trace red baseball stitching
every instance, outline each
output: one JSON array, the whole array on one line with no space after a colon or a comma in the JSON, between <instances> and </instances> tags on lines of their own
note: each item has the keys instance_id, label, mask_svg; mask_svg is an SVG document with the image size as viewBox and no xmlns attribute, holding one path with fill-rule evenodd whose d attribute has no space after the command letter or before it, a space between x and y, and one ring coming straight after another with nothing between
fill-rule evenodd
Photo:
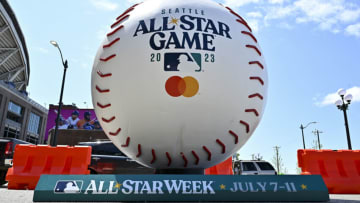
<instances>
[{"instance_id":1,"label":"red baseball stitching","mask_svg":"<svg viewBox=\"0 0 360 203\"><path fill-rule=\"evenodd\" d=\"M228 7L224 7L226 8L234 15L240 19L236 19L236 21L242 24L248 28L251 33L252 31L252 30L245 20L238 14L230 8Z\"/></svg>"},{"instance_id":2,"label":"red baseball stitching","mask_svg":"<svg viewBox=\"0 0 360 203\"><path fill-rule=\"evenodd\" d=\"M170 166L172 161L172 160L170 155L167 151L166 154L168 161L168 165L166 166Z\"/></svg>"},{"instance_id":3,"label":"red baseball stitching","mask_svg":"<svg viewBox=\"0 0 360 203\"><path fill-rule=\"evenodd\" d=\"M113 121L113 119L114 121L116 117L114 116L109 119L107 119L102 117L102 120L107 123L109 123Z\"/></svg>"},{"instance_id":4,"label":"red baseball stitching","mask_svg":"<svg viewBox=\"0 0 360 203\"><path fill-rule=\"evenodd\" d=\"M259 114L257 110L255 109L246 109L245 112L248 113L254 113L256 116L257 118L259 115Z\"/></svg>"},{"instance_id":5,"label":"red baseball stitching","mask_svg":"<svg viewBox=\"0 0 360 203\"><path fill-rule=\"evenodd\" d=\"M264 66L258 61L250 61L249 64L251 65L256 64L257 65L262 69L264 69Z\"/></svg>"},{"instance_id":6,"label":"red baseball stitching","mask_svg":"<svg viewBox=\"0 0 360 203\"><path fill-rule=\"evenodd\" d=\"M127 137L126 142L126 144L120 146L123 147L128 147L130 142L130 137Z\"/></svg>"},{"instance_id":7,"label":"red baseball stitching","mask_svg":"<svg viewBox=\"0 0 360 203\"><path fill-rule=\"evenodd\" d=\"M199 163L199 157L196 153L195 151L192 151L193 156L196 158L195 164L198 165Z\"/></svg>"},{"instance_id":8,"label":"red baseball stitching","mask_svg":"<svg viewBox=\"0 0 360 203\"><path fill-rule=\"evenodd\" d=\"M121 131L121 128L117 128L119 129L115 132L109 132L109 134L113 136L117 136Z\"/></svg>"},{"instance_id":9,"label":"red baseball stitching","mask_svg":"<svg viewBox=\"0 0 360 203\"><path fill-rule=\"evenodd\" d=\"M97 106L103 109L110 107L111 106L110 102L109 104L103 105L98 102L97 101Z\"/></svg>"},{"instance_id":10,"label":"red baseball stitching","mask_svg":"<svg viewBox=\"0 0 360 203\"><path fill-rule=\"evenodd\" d=\"M138 155L137 153L136 157L140 157L142 153L141 148L141 144L138 144Z\"/></svg>"},{"instance_id":11,"label":"red baseball stitching","mask_svg":"<svg viewBox=\"0 0 360 203\"><path fill-rule=\"evenodd\" d=\"M118 31L124 28L124 26L122 25L120 26L111 32L107 34L107 37L109 37L113 35Z\"/></svg>"},{"instance_id":12,"label":"red baseball stitching","mask_svg":"<svg viewBox=\"0 0 360 203\"><path fill-rule=\"evenodd\" d=\"M141 3L137 3L130 7L134 8L139 5L143 3L144 2L139 2Z\"/></svg>"},{"instance_id":13,"label":"red baseball stitching","mask_svg":"<svg viewBox=\"0 0 360 203\"><path fill-rule=\"evenodd\" d=\"M247 29L251 32L252 32L252 30L248 24L244 21L239 19L236 19L236 21L244 25L244 27L245 25Z\"/></svg>"},{"instance_id":14,"label":"red baseball stitching","mask_svg":"<svg viewBox=\"0 0 360 203\"><path fill-rule=\"evenodd\" d=\"M203 148L208 154L208 161L211 161L211 155L212 155L209 149L205 146L203 146Z\"/></svg>"},{"instance_id":15,"label":"red baseball stitching","mask_svg":"<svg viewBox=\"0 0 360 203\"><path fill-rule=\"evenodd\" d=\"M134 7L131 7L126 10L126 11L116 18L116 20L117 20L124 16L133 10L134 10Z\"/></svg>"},{"instance_id":16,"label":"red baseball stitching","mask_svg":"<svg viewBox=\"0 0 360 203\"><path fill-rule=\"evenodd\" d=\"M97 74L102 78L106 77L110 77L113 75L110 73L104 74L100 71L97 71Z\"/></svg>"},{"instance_id":17,"label":"red baseball stitching","mask_svg":"<svg viewBox=\"0 0 360 203\"><path fill-rule=\"evenodd\" d=\"M255 37L251 32L243 31L240 33L250 36L257 44L257 39Z\"/></svg>"},{"instance_id":18,"label":"red baseball stitching","mask_svg":"<svg viewBox=\"0 0 360 203\"><path fill-rule=\"evenodd\" d=\"M126 11L116 18L116 20L120 19L120 18L130 12L135 9L135 7L141 4L143 2L135 4L126 10Z\"/></svg>"},{"instance_id":19,"label":"red baseball stitching","mask_svg":"<svg viewBox=\"0 0 360 203\"><path fill-rule=\"evenodd\" d=\"M114 58L115 56L116 58L116 54L112 54L114 55L111 55L105 58L100 58L100 61L105 62L106 62Z\"/></svg>"},{"instance_id":20,"label":"red baseball stitching","mask_svg":"<svg viewBox=\"0 0 360 203\"><path fill-rule=\"evenodd\" d=\"M151 164L153 164L156 160L156 156L155 151L156 150L152 149L152 157L153 157L150 163Z\"/></svg>"},{"instance_id":21,"label":"red baseball stitching","mask_svg":"<svg viewBox=\"0 0 360 203\"><path fill-rule=\"evenodd\" d=\"M229 132L233 137L234 135L235 140L235 144L238 144L238 135L231 130L229 130Z\"/></svg>"},{"instance_id":22,"label":"red baseball stitching","mask_svg":"<svg viewBox=\"0 0 360 203\"><path fill-rule=\"evenodd\" d=\"M223 155L226 151L226 147L224 143L222 142L220 141L222 140L216 139L216 141L220 146L221 144L222 149L222 153Z\"/></svg>"},{"instance_id":23,"label":"red baseball stitching","mask_svg":"<svg viewBox=\"0 0 360 203\"><path fill-rule=\"evenodd\" d=\"M251 95L249 95L248 98L253 98L257 97L261 100L263 100L263 96L261 94L257 93Z\"/></svg>"},{"instance_id":24,"label":"red baseball stitching","mask_svg":"<svg viewBox=\"0 0 360 203\"><path fill-rule=\"evenodd\" d=\"M123 21L131 15L126 15L124 16L111 25L111 28L113 28L121 22Z\"/></svg>"},{"instance_id":25,"label":"red baseball stitching","mask_svg":"<svg viewBox=\"0 0 360 203\"><path fill-rule=\"evenodd\" d=\"M246 127L246 133L249 133L250 129L250 127L248 123L242 120L240 120L240 123Z\"/></svg>"},{"instance_id":26,"label":"red baseball stitching","mask_svg":"<svg viewBox=\"0 0 360 203\"><path fill-rule=\"evenodd\" d=\"M185 155L183 155L185 154L181 152L181 155L184 161L184 166L186 169L188 162L188 161Z\"/></svg>"},{"instance_id":27,"label":"red baseball stitching","mask_svg":"<svg viewBox=\"0 0 360 203\"><path fill-rule=\"evenodd\" d=\"M120 38L119 37L115 39L109 43L105 45L103 45L103 48L109 48L110 47L114 44L120 40Z\"/></svg>"},{"instance_id":28,"label":"red baseball stitching","mask_svg":"<svg viewBox=\"0 0 360 203\"><path fill-rule=\"evenodd\" d=\"M246 45L247 48L251 48L254 49L261 57L262 54L258 48L256 46L252 45Z\"/></svg>"},{"instance_id":29,"label":"red baseball stitching","mask_svg":"<svg viewBox=\"0 0 360 203\"><path fill-rule=\"evenodd\" d=\"M263 87L264 83L264 82L261 77L253 76L248 79L253 80L258 80L261 84Z\"/></svg>"},{"instance_id":30,"label":"red baseball stitching","mask_svg":"<svg viewBox=\"0 0 360 203\"><path fill-rule=\"evenodd\" d=\"M100 93L105 93L110 92L110 89L100 89L96 84L96 90Z\"/></svg>"}]
</instances>

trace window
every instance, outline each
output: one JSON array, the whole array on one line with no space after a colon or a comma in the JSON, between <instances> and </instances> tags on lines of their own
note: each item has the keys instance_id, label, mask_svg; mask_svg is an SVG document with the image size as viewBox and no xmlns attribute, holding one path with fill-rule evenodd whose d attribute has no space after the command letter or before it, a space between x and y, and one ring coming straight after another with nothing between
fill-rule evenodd
<instances>
[{"instance_id":1,"label":"window","mask_svg":"<svg viewBox=\"0 0 360 203\"><path fill-rule=\"evenodd\" d=\"M257 171L257 169L255 165L253 164L255 163L249 162L244 162L242 163L243 165L243 171Z\"/></svg>"},{"instance_id":2,"label":"window","mask_svg":"<svg viewBox=\"0 0 360 203\"><path fill-rule=\"evenodd\" d=\"M34 144L38 144L38 139L39 141L38 136L34 136L33 134L27 134L26 139L26 141L31 143Z\"/></svg>"},{"instance_id":3,"label":"window","mask_svg":"<svg viewBox=\"0 0 360 203\"><path fill-rule=\"evenodd\" d=\"M257 164L261 170L274 170L274 169L271 164L270 164L266 162L257 162Z\"/></svg>"},{"instance_id":4,"label":"window","mask_svg":"<svg viewBox=\"0 0 360 203\"><path fill-rule=\"evenodd\" d=\"M13 113L18 114L16 115L21 115L22 107L10 101L8 106L8 110Z\"/></svg>"},{"instance_id":5,"label":"window","mask_svg":"<svg viewBox=\"0 0 360 203\"><path fill-rule=\"evenodd\" d=\"M23 108L19 105L16 104L11 101L10 101L8 105L7 118L8 119L17 123L21 123L22 122L22 118Z\"/></svg>"},{"instance_id":6,"label":"window","mask_svg":"<svg viewBox=\"0 0 360 203\"><path fill-rule=\"evenodd\" d=\"M41 119L40 116L31 112L30 115L28 123L28 132L38 135L39 134L40 122Z\"/></svg>"},{"instance_id":7,"label":"window","mask_svg":"<svg viewBox=\"0 0 360 203\"><path fill-rule=\"evenodd\" d=\"M20 135L20 129L7 126L5 126L4 133L4 137L15 138L17 138L18 139Z\"/></svg>"}]
</instances>

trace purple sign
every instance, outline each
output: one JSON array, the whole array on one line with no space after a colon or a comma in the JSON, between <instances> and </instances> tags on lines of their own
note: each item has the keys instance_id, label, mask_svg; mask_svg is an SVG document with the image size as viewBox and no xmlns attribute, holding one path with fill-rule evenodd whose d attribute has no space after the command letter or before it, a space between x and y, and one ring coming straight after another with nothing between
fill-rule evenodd
<instances>
[{"instance_id":1,"label":"purple sign","mask_svg":"<svg viewBox=\"0 0 360 203\"><path fill-rule=\"evenodd\" d=\"M97 120L95 113L93 109L77 109L76 107L72 106L63 106L65 107L61 110L59 124L59 129L80 129L91 130L95 129L97 130L101 130L100 124ZM45 142L48 138L48 134L51 129L55 129L57 114L57 106L51 105L50 105L48 114L48 118L47 123L45 135Z\"/></svg>"}]
</instances>

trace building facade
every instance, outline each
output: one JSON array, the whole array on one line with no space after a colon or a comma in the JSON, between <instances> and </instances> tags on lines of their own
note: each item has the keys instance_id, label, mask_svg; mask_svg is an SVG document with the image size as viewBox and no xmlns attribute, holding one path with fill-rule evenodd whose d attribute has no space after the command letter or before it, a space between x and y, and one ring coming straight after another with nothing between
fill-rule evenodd
<instances>
[{"instance_id":1,"label":"building facade","mask_svg":"<svg viewBox=\"0 0 360 203\"><path fill-rule=\"evenodd\" d=\"M11 137L27 141L36 144L44 143L45 130L47 119L47 109L29 98L26 89L29 83L30 68L29 63L29 58L24 36L14 13L10 6L6 0L0 0L0 137Z\"/></svg>"}]
</instances>

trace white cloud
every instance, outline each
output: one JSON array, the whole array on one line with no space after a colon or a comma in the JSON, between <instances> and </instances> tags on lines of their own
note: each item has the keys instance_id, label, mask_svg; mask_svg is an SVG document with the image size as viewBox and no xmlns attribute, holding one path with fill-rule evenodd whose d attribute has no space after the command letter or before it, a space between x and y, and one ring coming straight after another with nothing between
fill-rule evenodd
<instances>
[{"instance_id":1,"label":"white cloud","mask_svg":"<svg viewBox=\"0 0 360 203\"><path fill-rule=\"evenodd\" d=\"M254 33L258 33L259 29L259 21L255 19L250 19L248 20L247 21L247 22L252 29Z\"/></svg>"},{"instance_id":2,"label":"white cloud","mask_svg":"<svg viewBox=\"0 0 360 203\"><path fill-rule=\"evenodd\" d=\"M258 27L274 25L278 26L280 24L284 25L309 24L315 25L318 29L318 30L329 31L335 34L340 33L344 33L356 36L360 36L358 25L360 22L360 4L351 2L346 0L240 0L224 0L225 4L234 7L240 7L249 4L254 4L255 11L247 13L246 16L251 20L256 18ZM283 26L284 28L288 28L290 26Z\"/></svg>"},{"instance_id":3,"label":"white cloud","mask_svg":"<svg viewBox=\"0 0 360 203\"><path fill-rule=\"evenodd\" d=\"M360 16L360 9L356 9L358 10L344 10L341 14L340 12L339 19L342 21L346 23L349 22L353 22L357 20Z\"/></svg>"},{"instance_id":4,"label":"white cloud","mask_svg":"<svg viewBox=\"0 0 360 203\"><path fill-rule=\"evenodd\" d=\"M246 14L248 17L253 18L262 18L263 16L261 12L250 12Z\"/></svg>"},{"instance_id":5,"label":"white cloud","mask_svg":"<svg viewBox=\"0 0 360 203\"><path fill-rule=\"evenodd\" d=\"M254 3L258 3L261 1L259 0L225 0L224 3L224 4L229 6L232 7L239 7L249 4Z\"/></svg>"},{"instance_id":6,"label":"white cloud","mask_svg":"<svg viewBox=\"0 0 360 203\"><path fill-rule=\"evenodd\" d=\"M283 7L279 6L275 7L271 7L267 8L267 15L265 17L265 21L266 21L274 19L280 19L293 15L295 13L295 9L294 7L290 5L291 6L285 6Z\"/></svg>"},{"instance_id":7,"label":"white cloud","mask_svg":"<svg viewBox=\"0 0 360 203\"><path fill-rule=\"evenodd\" d=\"M108 0L90 0L91 4L98 9L102 10L106 10L110 11L115 10L120 6L116 3L112 2Z\"/></svg>"},{"instance_id":8,"label":"white cloud","mask_svg":"<svg viewBox=\"0 0 360 203\"><path fill-rule=\"evenodd\" d=\"M284 2L284 0L269 0L269 3L272 4L283 4Z\"/></svg>"},{"instance_id":9,"label":"white cloud","mask_svg":"<svg viewBox=\"0 0 360 203\"><path fill-rule=\"evenodd\" d=\"M44 54L48 54L49 52L49 50L45 48L41 47L36 47L36 50Z\"/></svg>"},{"instance_id":10,"label":"white cloud","mask_svg":"<svg viewBox=\"0 0 360 203\"><path fill-rule=\"evenodd\" d=\"M318 106L323 106L334 105L336 101L340 99L340 98L336 91L335 93L331 93L325 96L322 100L322 101L314 103ZM351 94L353 95L353 99L352 102L360 102L360 87L356 86L353 87L346 90L347 94Z\"/></svg>"},{"instance_id":11,"label":"white cloud","mask_svg":"<svg viewBox=\"0 0 360 203\"><path fill-rule=\"evenodd\" d=\"M350 35L353 35L357 37L360 37L360 23L358 23L356 24L350 25L346 27L345 32Z\"/></svg>"}]
</instances>

